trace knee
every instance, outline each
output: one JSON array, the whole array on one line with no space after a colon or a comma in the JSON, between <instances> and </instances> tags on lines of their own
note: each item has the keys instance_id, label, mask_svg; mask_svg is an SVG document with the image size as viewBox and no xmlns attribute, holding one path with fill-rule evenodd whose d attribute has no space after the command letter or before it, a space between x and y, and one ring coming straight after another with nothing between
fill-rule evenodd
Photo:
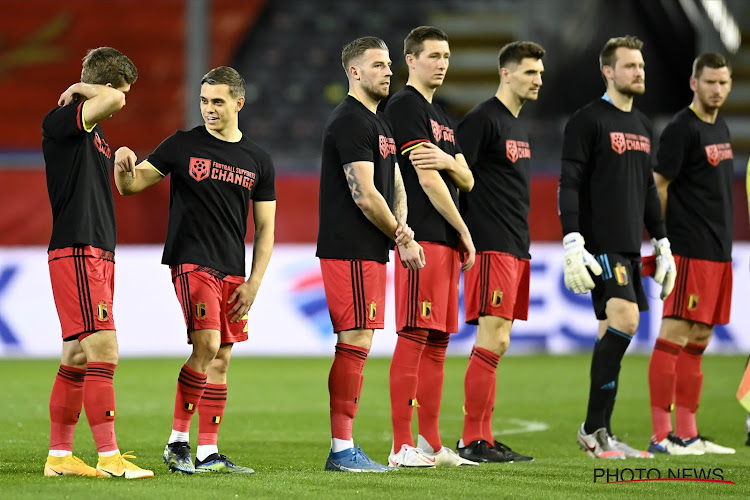
<instances>
[{"instance_id":1,"label":"knee","mask_svg":"<svg viewBox=\"0 0 750 500\"><path fill-rule=\"evenodd\" d=\"M85 369L88 361L86 356L83 351L72 353L63 353L61 361L62 365L74 367L80 369Z\"/></svg>"},{"instance_id":2,"label":"knee","mask_svg":"<svg viewBox=\"0 0 750 500\"><path fill-rule=\"evenodd\" d=\"M211 335L191 335L191 340L193 346L192 357L199 361L201 365L208 366L215 358L219 350L220 344L220 339Z\"/></svg>"},{"instance_id":3,"label":"knee","mask_svg":"<svg viewBox=\"0 0 750 500\"><path fill-rule=\"evenodd\" d=\"M694 343L706 345L708 344L712 336L713 331L713 327L710 325L696 323L692 327L689 338L689 342Z\"/></svg>"},{"instance_id":4,"label":"knee","mask_svg":"<svg viewBox=\"0 0 750 500\"><path fill-rule=\"evenodd\" d=\"M225 377L228 371L229 361L228 359L221 358L216 356L210 363L210 368L215 374L220 376Z\"/></svg>"}]
</instances>

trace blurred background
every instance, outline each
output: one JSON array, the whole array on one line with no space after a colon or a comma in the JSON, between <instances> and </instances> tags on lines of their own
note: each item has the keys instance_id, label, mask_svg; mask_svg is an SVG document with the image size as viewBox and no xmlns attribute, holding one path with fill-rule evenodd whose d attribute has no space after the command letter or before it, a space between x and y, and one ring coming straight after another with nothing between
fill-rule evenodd
<instances>
[{"instance_id":1,"label":"blurred background","mask_svg":"<svg viewBox=\"0 0 750 500\"><path fill-rule=\"evenodd\" d=\"M750 149L750 2L743 0L457 0L368 1L306 0L241 1L219 0L70 0L66 1L14 0L0 2L0 174L0 354L48 354L24 340L27 331L51 330L52 354L59 348L59 329L52 305L44 255L51 229L51 212L46 191L40 129L41 120L69 85L79 80L81 59L88 49L108 44L130 56L141 75L128 96L126 108L103 126L112 149L128 144L142 159L172 132L202 124L198 104L199 79L212 67L231 64L247 81L246 105L239 117L242 131L272 154L277 170L277 249L259 298L284 316L299 315L310 331L331 333L312 245L317 235L317 204L321 135L327 117L347 92L347 82L340 63L341 47L356 37L375 34L389 45L394 71L392 92L402 87L407 75L402 52L404 36L414 27L426 24L440 27L449 35L452 57L445 83L435 97L456 120L478 103L493 95L497 87L497 52L507 41L534 40L546 48L544 83L538 102L527 104L520 115L530 129L533 173L531 223L535 268L532 289L543 294L533 300L527 329L529 350L566 351L589 345L592 319L586 302L560 288L558 244L561 234L555 205L563 125L572 112L605 91L598 65L598 52L609 37L630 34L643 39L648 91L635 104L654 121L656 138L672 115L692 100L688 82L694 57L703 51L723 52L733 64L734 88L721 114L730 126L736 169L735 196L735 264L735 313L750 295L744 286L750 232L744 180ZM139 331L169 310L169 328L180 332L179 310L166 273L157 263L166 232L169 182L163 182L133 199L115 196L118 231L118 293L115 305L119 325ZM750 348L750 340L729 329L716 342L727 351ZM142 300L158 295L150 280L155 274L163 285L164 303L127 303L133 294ZM642 348L648 349L658 325L658 312L651 312L654 320L645 324ZM563 324L572 309L580 308L585 331ZM539 308L549 323L533 324L534 308ZM330 336L323 336L321 351L330 351ZM262 329L279 327L258 317ZM29 326L30 316L46 326ZM141 267L124 269L129 260ZM566 342L556 344L560 331ZM175 345L176 334L165 345ZM303 353L319 349L300 347Z\"/></svg>"}]
</instances>

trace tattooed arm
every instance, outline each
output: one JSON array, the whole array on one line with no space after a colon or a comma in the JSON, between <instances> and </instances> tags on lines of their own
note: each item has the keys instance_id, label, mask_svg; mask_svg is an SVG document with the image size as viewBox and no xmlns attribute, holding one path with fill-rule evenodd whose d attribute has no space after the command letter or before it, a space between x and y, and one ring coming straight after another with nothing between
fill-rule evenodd
<instances>
[{"instance_id":1,"label":"tattooed arm","mask_svg":"<svg viewBox=\"0 0 750 500\"><path fill-rule=\"evenodd\" d=\"M343 167L347 182L354 202L367 218L371 222L390 238L394 240L398 223L386 201L374 185L374 163L365 161L346 163Z\"/></svg>"},{"instance_id":2,"label":"tattooed arm","mask_svg":"<svg viewBox=\"0 0 750 500\"><path fill-rule=\"evenodd\" d=\"M406 224L408 211L407 204L407 199L404 185L399 166L396 164L395 169L394 204L393 212L398 223Z\"/></svg>"}]
</instances>

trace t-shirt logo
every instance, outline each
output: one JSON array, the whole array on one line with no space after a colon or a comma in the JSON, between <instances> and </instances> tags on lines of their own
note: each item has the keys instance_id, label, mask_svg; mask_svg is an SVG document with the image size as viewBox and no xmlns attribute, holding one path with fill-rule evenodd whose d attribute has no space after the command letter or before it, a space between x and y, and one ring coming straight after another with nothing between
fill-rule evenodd
<instances>
[{"instance_id":1,"label":"t-shirt logo","mask_svg":"<svg viewBox=\"0 0 750 500\"><path fill-rule=\"evenodd\" d=\"M509 160L514 163L520 158L531 158L531 152L530 147L528 142L522 141L512 140L508 139L506 142L506 155Z\"/></svg>"},{"instance_id":2,"label":"t-shirt logo","mask_svg":"<svg viewBox=\"0 0 750 500\"><path fill-rule=\"evenodd\" d=\"M108 158L111 158L112 154L109 146L106 141L99 136L98 132L94 132L94 144L98 151Z\"/></svg>"},{"instance_id":3,"label":"t-shirt logo","mask_svg":"<svg viewBox=\"0 0 750 500\"><path fill-rule=\"evenodd\" d=\"M449 127L439 124L437 121L430 119L431 129L436 142L440 142L442 140L453 143L455 144L454 131Z\"/></svg>"},{"instance_id":4,"label":"t-shirt logo","mask_svg":"<svg viewBox=\"0 0 750 500\"><path fill-rule=\"evenodd\" d=\"M724 143L722 144L717 144L709 145L705 146L706 153L707 159L709 164L715 167L722 161L726 159L733 159L733 154L730 143Z\"/></svg>"},{"instance_id":5,"label":"t-shirt logo","mask_svg":"<svg viewBox=\"0 0 750 500\"><path fill-rule=\"evenodd\" d=\"M395 142L393 138L388 138L379 134L379 147L380 153L383 158L387 158L388 154L396 154Z\"/></svg>"},{"instance_id":6,"label":"t-shirt logo","mask_svg":"<svg viewBox=\"0 0 750 500\"><path fill-rule=\"evenodd\" d=\"M621 154L625 152L626 148L625 138L623 133L619 132L611 132L610 134L611 140L611 144L612 148L617 154Z\"/></svg>"},{"instance_id":7,"label":"t-shirt logo","mask_svg":"<svg viewBox=\"0 0 750 500\"><path fill-rule=\"evenodd\" d=\"M211 160L203 158L190 157L189 171L190 175L197 181L199 182L208 177L209 175Z\"/></svg>"},{"instance_id":8,"label":"t-shirt logo","mask_svg":"<svg viewBox=\"0 0 750 500\"><path fill-rule=\"evenodd\" d=\"M634 150L635 151L641 151L650 154L650 139L644 136L630 133L616 132L610 132L611 144L612 149L618 154L622 154L626 151Z\"/></svg>"}]
</instances>

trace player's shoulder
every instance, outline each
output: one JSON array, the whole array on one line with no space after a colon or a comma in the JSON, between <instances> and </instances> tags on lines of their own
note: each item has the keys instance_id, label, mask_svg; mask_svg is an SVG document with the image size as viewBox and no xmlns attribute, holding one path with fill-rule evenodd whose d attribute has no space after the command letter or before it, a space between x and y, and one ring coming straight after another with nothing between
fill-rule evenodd
<instances>
[{"instance_id":1,"label":"player's shoulder","mask_svg":"<svg viewBox=\"0 0 750 500\"><path fill-rule=\"evenodd\" d=\"M652 130L652 125L651 120L647 117L648 116L639 109L634 107L632 110L633 113L642 124L650 131Z\"/></svg>"},{"instance_id":2,"label":"player's shoulder","mask_svg":"<svg viewBox=\"0 0 750 500\"><path fill-rule=\"evenodd\" d=\"M249 155L262 163L272 165L272 161L270 153L264 148L252 139L245 134L244 133L241 142L242 145Z\"/></svg>"},{"instance_id":3,"label":"player's shoulder","mask_svg":"<svg viewBox=\"0 0 750 500\"><path fill-rule=\"evenodd\" d=\"M424 98L414 87L407 85L398 91L389 98L385 107L386 112L392 109L402 107L424 107L427 101Z\"/></svg>"},{"instance_id":4,"label":"player's shoulder","mask_svg":"<svg viewBox=\"0 0 750 500\"><path fill-rule=\"evenodd\" d=\"M348 97L336 107L329 117L326 127L336 133L354 132L363 128L371 129L375 127L378 119L376 115L367 109L354 98Z\"/></svg>"}]
</instances>

